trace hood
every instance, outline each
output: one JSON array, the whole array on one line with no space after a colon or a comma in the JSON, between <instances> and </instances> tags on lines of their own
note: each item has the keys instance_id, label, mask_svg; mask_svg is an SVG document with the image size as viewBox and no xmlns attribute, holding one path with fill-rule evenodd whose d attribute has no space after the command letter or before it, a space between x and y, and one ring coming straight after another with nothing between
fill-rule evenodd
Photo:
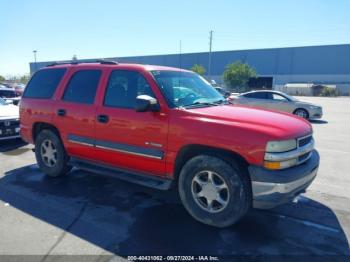
<instances>
[{"instance_id":1,"label":"hood","mask_svg":"<svg viewBox=\"0 0 350 262\"><path fill-rule=\"evenodd\" d=\"M238 105L223 105L221 106L215 106L191 109L187 109L194 117L198 117L202 121L219 122L226 125L234 126L246 129L253 130L264 133L277 139L285 139L298 137L306 135L312 132L311 124L307 121L291 114L255 108Z\"/></svg>"},{"instance_id":2,"label":"hood","mask_svg":"<svg viewBox=\"0 0 350 262\"><path fill-rule=\"evenodd\" d=\"M318 107L322 107L320 106L312 103L300 101L295 102L300 106L306 106L307 107L311 106Z\"/></svg>"},{"instance_id":3,"label":"hood","mask_svg":"<svg viewBox=\"0 0 350 262\"><path fill-rule=\"evenodd\" d=\"M17 118L19 118L19 107L14 105L0 105L0 119Z\"/></svg>"}]
</instances>

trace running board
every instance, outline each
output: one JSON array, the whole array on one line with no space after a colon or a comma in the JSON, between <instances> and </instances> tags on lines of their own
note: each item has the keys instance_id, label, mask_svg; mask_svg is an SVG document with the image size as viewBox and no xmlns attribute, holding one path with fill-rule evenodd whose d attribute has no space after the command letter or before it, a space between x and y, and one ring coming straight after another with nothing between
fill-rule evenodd
<instances>
[{"instance_id":1,"label":"running board","mask_svg":"<svg viewBox=\"0 0 350 262\"><path fill-rule=\"evenodd\" d=\"M71 158L70 164L79 169L85 170L90 172L102 174L111 176L133 183L152 188L160 190L167 190L171 188L173 180L139 173L110 166L108 165L89 161L76 158Z\"/></svg>"}]
</instances>

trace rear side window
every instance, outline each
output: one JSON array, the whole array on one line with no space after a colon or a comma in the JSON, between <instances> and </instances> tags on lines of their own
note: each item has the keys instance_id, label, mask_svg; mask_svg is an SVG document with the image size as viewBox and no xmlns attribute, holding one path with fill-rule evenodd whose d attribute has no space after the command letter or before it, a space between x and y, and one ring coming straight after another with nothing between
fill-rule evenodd
<instances>
[{"instance_id":1,"label":"rear side window","mask_svg":"<svg viewBox=\"0 0 350 262\"><path fill-rule=\"evenodd\" d=\"M258 99L268 99L267 94L264 92L258 92L254 93L251 93L244 95L244 97Z\"/></svg>"},{"instance_id":2,"label":"rear side window","mask_svg":"<svg viewBox=\"0 0 350 262\"><path fill-rule=\"evenodd\" d=\"M24 92L23 97L30 98L41 98L43 99L52 97L58 85L66 71L66 69L62 68L54 69L41 70L35 73L34 75L26 87Z\"/></svg>"},{"instance_id":3,"label":"rear side window","mask_svg":"<svg viewBox=\"0 0 350 262\"><path fill-rule=\"evenodd\" d=\"M101 70L82 70L75 73L71 78L66 88L63 98L64 101L74 102L76 103L93 104L101 74Z\"/></svg>"}]
</instances>

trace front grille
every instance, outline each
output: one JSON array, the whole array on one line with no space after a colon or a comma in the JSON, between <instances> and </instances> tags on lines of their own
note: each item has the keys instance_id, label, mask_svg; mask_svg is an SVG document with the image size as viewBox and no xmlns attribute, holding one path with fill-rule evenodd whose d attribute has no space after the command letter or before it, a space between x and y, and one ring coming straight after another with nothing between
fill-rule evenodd
<instances>
[{"instance_id":1,"label":"front grille","mask_svg":"<svg viewBox=\"0 0 350 262\"><path fill-rule=\"evenodd\" d=\"M307 160L309 157L311 153L312 152L307 152L309 153L306 153L298 157L298 162L301 163Z\"/></svg>"},{"instance_id":2,"label":"front grille","mask_svg":"<svg viewBox=\"0 0 350 262\"><path fill-rule=\"evenodd\" d=\"M312 135L311 135L298 139L298 147L302 147L310 143L312 139Z\"/></svg>"},{"instance_id":3,"label":"front grille","mask_svg":"<svg viewBox=\"0 0 350 262\"><path fill-rule=\"evenodd\" d=\"M0 128L5 128L18 127L20 123L20 121L18 120L11 119L13 120L0 120Z\"/></svg>"}]
</instances>

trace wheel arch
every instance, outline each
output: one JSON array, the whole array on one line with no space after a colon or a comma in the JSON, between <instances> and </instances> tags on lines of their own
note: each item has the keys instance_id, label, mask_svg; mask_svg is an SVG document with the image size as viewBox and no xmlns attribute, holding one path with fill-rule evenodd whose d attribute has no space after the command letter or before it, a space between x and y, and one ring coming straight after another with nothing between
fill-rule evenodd
<instances>
[{"instance_id":1,"label":"wheel arch","mask_svg":"<svg viewBox=\"0 0 350 262\"><path fill-rule=\"evenodd\" d=\"M32 127L32 137L35 144L36 139L38 135L41 131L47 129L45 130L50 130L54 132L58 137L61 141L62 141L59 130L53 125L49 123L45 122L35 122Z\"/></svg>"},{"instance_id":2,"label":"wheel arch","mask_svg":"<svg viewBox=\"0 0 350 262\"><path fill-rule=\"evenodd\" d=\"M180 174L182 168L187 161L196 156L205 154L214 156L218 156L225 161L229 163L233 160L237 160L239 164L242 164L246 169L249 164L245 158L236 152L230 150L203 145L197 144L191 144L182 147L178 152L176 156L174 167L173 174L174 179L177 180Z\"/></svg>"}]
</instances>

